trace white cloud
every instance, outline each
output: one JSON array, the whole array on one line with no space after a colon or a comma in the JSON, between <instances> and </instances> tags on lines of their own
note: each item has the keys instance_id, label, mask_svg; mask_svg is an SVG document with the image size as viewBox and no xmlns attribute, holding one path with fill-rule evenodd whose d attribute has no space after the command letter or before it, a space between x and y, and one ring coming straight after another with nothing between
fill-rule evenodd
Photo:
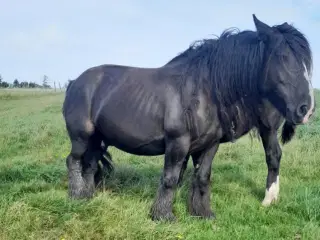
<instances>
[{"instance_id":1,"label":"white cloud","mask_svg":"<svg viewBox=\"0 0 320 240\"><path fill-rule=\"evenodd\" d=\"M15 51L32 52L42 50L46 48L55 46L63 43L65 39L65 35L61 29L55 24L49 24L44 27L27 30L17 30L8 35L4 40L6 40L4 44L8 47Z\"/></svg>"},{"instance_id":2,"label":"white cloud","mask_svg":"<svg viewBox=\"0 0 320 240\"><path fill-rule=\"evenodd\" d=\"M143 6L140 4L138 4L138 1L124 0L118 0L116 1L112 0L108 0L110 1L106 1L106 9L108 13L108 14L112 14L114 16L121 16L121 18L125 18L128 19L143 15Z\"/></svg>"}]
</instances>

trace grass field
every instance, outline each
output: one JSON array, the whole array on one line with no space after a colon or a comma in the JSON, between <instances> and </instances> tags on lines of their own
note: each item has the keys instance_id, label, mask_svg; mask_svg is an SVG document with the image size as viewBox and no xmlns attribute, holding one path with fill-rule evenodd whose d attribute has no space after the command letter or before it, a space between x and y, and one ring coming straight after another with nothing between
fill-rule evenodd
<instances>
[{"instance_id":1,"label":"grass field","mask_svg":"<svg viewBox=\"0 0 320 240\"><path fill-rule=\"evenodd\" d=\"M115 173L106 180L106 190L98 192L91 201L72 201L67 198L67 178L65 160L70 148L61 112L64 93L19 91L15 92L0 91L0 239L63 239L67 240L86 239L236 239L320 239L320 108L308 125L300 127L294 140L288 145L284 145L280 174L280 200L278 204L268 208L261 207L261 202L264 196L267 169L262 145L258 140L245 137L233 144L221 145L213 165L211 205L217 216L215 221L201 220L190 217L186 210L186 198L191 171L191 161L184 180L184 185L177 190L174 205L174 211L178 220L174 223L156 223L150 220L148 214L158 185L163 163L162 157L138 157L124 153L116 149L111 149L115 165ZM320 106L320 93L317 91L317 101Z\"/></svg>"}]
</instances>

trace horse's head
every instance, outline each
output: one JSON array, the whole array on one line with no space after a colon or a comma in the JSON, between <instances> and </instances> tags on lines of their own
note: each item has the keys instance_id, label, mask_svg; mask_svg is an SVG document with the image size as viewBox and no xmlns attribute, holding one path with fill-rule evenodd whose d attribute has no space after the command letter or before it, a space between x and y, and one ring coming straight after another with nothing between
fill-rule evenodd
<instances>
[{"instance_id":1,"label":"horse's head","mask_svg":"<svg viewBox=\"0 0 320 240\"><path fill-rule=\"evenodd\" d=\"M254 23L256 27L259 38L262 42L262 47L264 50L264 59L263 80L261 84L261 91L284 116L288 122L295 124L307 123L310 117L313 113L315 109L315 100L311 80L312 57L308 42L300 32L293 27L286 23L275 27L271 27L257 19L253 14Z\"/></svg>"}]
</instances>

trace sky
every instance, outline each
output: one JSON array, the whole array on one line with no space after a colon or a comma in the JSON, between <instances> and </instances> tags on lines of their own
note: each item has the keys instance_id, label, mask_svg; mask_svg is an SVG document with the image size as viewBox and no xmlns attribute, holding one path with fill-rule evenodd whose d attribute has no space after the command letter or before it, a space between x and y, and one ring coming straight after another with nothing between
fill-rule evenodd
<instances>
[{"instance_id":1,"label":"sky","mask_svg":"<svg viewBox=\"0 0 320 240\"><path fill-rule=\"evenodd\" d=\"M166 0L157 1L145 0L70 0L66 1L20 0L0 0L0 27L1 31L0 44L0 73L4 81L13 82L16 78L20 81L31 81L42 83L43 75L48 75L49 84L53 85L53 80L62 85L69 79L74 79L89 67L104 64L118 64L145 67L159 67L184 50L193 42L200 39L220 35L223 30L235 26L241 30L255 30L252 16L253 12L262 21L270 25L281 24L285 22L291 23L305 34L309 41L313 52L314 64L312 81L314 87L320 88L320 0L276 0L261 1L247 0L234 0L224 1L202 0L197 1L183 0L170 1Z\"/></svg>"}]
</instances>

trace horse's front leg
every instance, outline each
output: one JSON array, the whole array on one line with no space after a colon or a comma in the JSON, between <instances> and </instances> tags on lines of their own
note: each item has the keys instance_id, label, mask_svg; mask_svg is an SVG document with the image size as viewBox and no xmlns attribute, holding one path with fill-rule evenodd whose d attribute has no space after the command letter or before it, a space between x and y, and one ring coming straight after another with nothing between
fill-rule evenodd
<instances>
[{"instance_id":1,"label":"horse's front leg","mask_svg":"<svg viewBox=\"0 0 320 240\"><path fill-rule=\"evenodd\" d=\"M213 159L219 147L219 143L214 143L211 147L198 153L192 155L195 164L196 163L192 181L191 191L190 191L188 207L189 207L189 211L191 215L197 216L205 218L215 218L215 216L211 209L210 204L210 184L211 168Z\"/></svg>"},{"instance_id":2,"label":"horse's front leg","mask_svg":"<svg viewBox=\"0 0 320 240\"><path fill-rule=\"evenodd\" d=\"M183 163L187 155L189 149L190 143L190 138L188 135L172 139L170 139L166 142L166 146L164 168L163 173L160 184L155 201L151 209L151 218L154 220L167 220L171 221L176 219L172 211L172 207L174 195L174 191L177 186L179 177Z\"/></svg>"},{"instance_id":3,"label":"horse's front leg","mask_svg":"<svg viewBox=\"0 0 320 240\"><path fill-rule=\"evenodd\" d=\"M265 197L261 204L264 206L269 206L273 202L278 200L279 192L279 174L280 162L282 154L282 150L281 150L279 142L277 138L277 134L276 130L272 130L264 128L260 128L260 136L261 136L265 152L267 166L268 168L268 173L266 181L266 188Z\"/></svg>"}]
</instances>

